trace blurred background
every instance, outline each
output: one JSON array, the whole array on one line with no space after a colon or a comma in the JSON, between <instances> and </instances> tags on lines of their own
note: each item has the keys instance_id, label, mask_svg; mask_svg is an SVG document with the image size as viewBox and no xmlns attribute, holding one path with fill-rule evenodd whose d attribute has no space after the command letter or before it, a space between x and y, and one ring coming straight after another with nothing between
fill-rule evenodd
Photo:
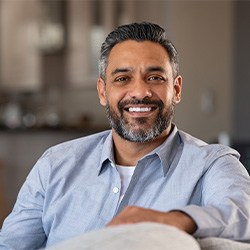
<instances>
[{"instance_id":1,"label":"blurred background","mask_svg":"<svg viewBox=\"0 0 250 250\"><path fill-rule=\"evenodd\" d=\"M114 0L66 0L62 1L44 0L0 0L0 222L12 208L18 192L28 173L40 155L49 147L63 141L107 129L108 125L104 110L99 104L96 88L97 70L97 62L101 43L109 32L118 25L136 21L150 21L158 23L166 29L170 38L175 44L180 55L180 67L184 80L182 102L176 109L175 122L179 128L208 142L220 142L238 149L242 155L241 160L250 171L250 72L249 68L250 48L250 1L220 1Z\"/></svg>"}]
</instances>

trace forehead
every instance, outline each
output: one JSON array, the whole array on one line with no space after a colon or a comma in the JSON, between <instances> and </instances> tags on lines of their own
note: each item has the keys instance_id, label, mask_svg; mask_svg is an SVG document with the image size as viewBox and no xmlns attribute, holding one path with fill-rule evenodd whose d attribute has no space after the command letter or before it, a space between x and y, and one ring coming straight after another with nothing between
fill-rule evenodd
<instances>
[{"instance_id":1,"label":"forehead","mask_svg":"<svg viewBox=\"0 0 250 250\"><path fill-rule=\"evenodd\" d=\"M126 67L139 68L155 66L159 66L165 68L169 71L171 70L170 60L167 51L160 44L149 41L144 41L140 42L129 40L117 44L113 47L108 58L107 72L117 67Z\"/></svg>"}]
</instances>

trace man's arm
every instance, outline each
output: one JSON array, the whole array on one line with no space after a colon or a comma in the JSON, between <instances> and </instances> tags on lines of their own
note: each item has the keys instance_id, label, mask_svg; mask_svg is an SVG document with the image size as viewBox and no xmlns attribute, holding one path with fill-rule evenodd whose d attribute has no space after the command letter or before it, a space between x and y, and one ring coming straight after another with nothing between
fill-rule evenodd
<instances>
[{"instance_id":1,"label":"man's arm","mask_svg":"<svg viewBox=\"0 0 250 250\"><path fill-rule=\"evenodd\" d=\"M112 225L141 222L144 221L151 221L172 225L187 232L191 233L196 237L219 237L242 241L250 241L250 178L245 169L236 158L230 155L225 155L213 160L211 166L206 172L203 178L201 189L201 200L199 204L187 204L186 206L176 207L174 211L164 213L152 210L138 208L128 207L109 223Z\"/></svg>"},{"instance_id":2,"label":"man's arm","mask_svg":"<svg viewBox=\"0 0 250 250\"><path fill-rule=\"evenodd\" d=\"M20 191L18 196L17 201L12 212L6 219L0 232L0 249L16 249L21 250L34 249L38 249L45 246L46 241L46 237L45 233L43 229L42 220L42 215L44 198L44 194L43 186L41 182L41 177L39 169L40 164L38 163L32 170L23 186Z\"/></svg>"},{"instance_id":3,"label":"man's arm","mask_svg":"<svg viewBox=\"0 0 250 250\"><path fill-rule=\"evenodd\" d=\"M190 234L192 234L196 231L197 227L196 224L192 218L188 215L183 212L179 211L162 212L150 209L141 208L141 207L132 206L128 206L108 224L108 226L112 226L124 224L132 224L142 222L153 222L174 226Z\"/></svg>"}]
</instances>

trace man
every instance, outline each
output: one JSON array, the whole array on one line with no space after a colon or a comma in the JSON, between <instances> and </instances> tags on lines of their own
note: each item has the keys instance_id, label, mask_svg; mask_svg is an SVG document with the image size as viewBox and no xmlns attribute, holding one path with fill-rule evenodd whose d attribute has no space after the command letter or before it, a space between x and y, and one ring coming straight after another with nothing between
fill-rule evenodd
<instances>
[{"instance_id":1,"label":"man","mask_svg":"<svg viewBox=\"0 0 250 250\"><path fill-rule=\"evenodd\" d=\"M20 191L13 211L5 221L0 236L0 249L35 249L48 246L80 234L107 226L149 222L173 226L196 237L219 237L242 241L250 241L250 179L245 169L238 160L239 154L234 150L222 145L209 145L179 130L172 122L175 105L181 101L182 79L179 73L177 50L166 37L165 31L154 23L135 23L121 26L109 34L102 46L99 67L100 74L97 84L100 103L106 107L112 130L96 134L61 144L51 148L38 160Z\"/></svg>"}]
</instances>

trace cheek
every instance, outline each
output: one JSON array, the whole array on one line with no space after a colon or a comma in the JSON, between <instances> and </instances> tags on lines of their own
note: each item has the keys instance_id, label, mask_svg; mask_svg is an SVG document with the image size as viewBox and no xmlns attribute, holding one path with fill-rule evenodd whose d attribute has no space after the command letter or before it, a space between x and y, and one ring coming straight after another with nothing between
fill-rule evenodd
<instances>
[{"instance_id":1,"label":"cheek","mask_svg":"<svg viewBox=\"0 0 250 250\"><path fill-rule=\"evenodd\" d=\"M120 99L119 95L118 95L113 92L111 93L107 93L106 100L107 98L107 104L111 107L113 108L111 109L117 110L118 108L118 103L119 103L121 99Z\"/></svg>"},{"instance_id":2,"label":"cheek","mask_svg":"<svg viewBox=\"0 0 250 250\"><path fill-rule=\"evenodd\" d=\"M173 102L172 101L174 98L174 92L173 88L160 88L162 89L158 89L155 93L160 100L162 100L165 105L168 105Z\"/></svg>"},{"instance_id":3,"label":"cheek","mask_svg":"<svg viewBox=\"0 0 250 250\"><path fill-rule=\"evenodd\" d=\"M108 90L107 88L106 94L106 98L109 104L110 105L111 105L116 108L117 107L119 102L125 99L126 95L127 94L123 92L125 91L122 91L116 88L109 88Z\"/></svg>"}]
</instances>

